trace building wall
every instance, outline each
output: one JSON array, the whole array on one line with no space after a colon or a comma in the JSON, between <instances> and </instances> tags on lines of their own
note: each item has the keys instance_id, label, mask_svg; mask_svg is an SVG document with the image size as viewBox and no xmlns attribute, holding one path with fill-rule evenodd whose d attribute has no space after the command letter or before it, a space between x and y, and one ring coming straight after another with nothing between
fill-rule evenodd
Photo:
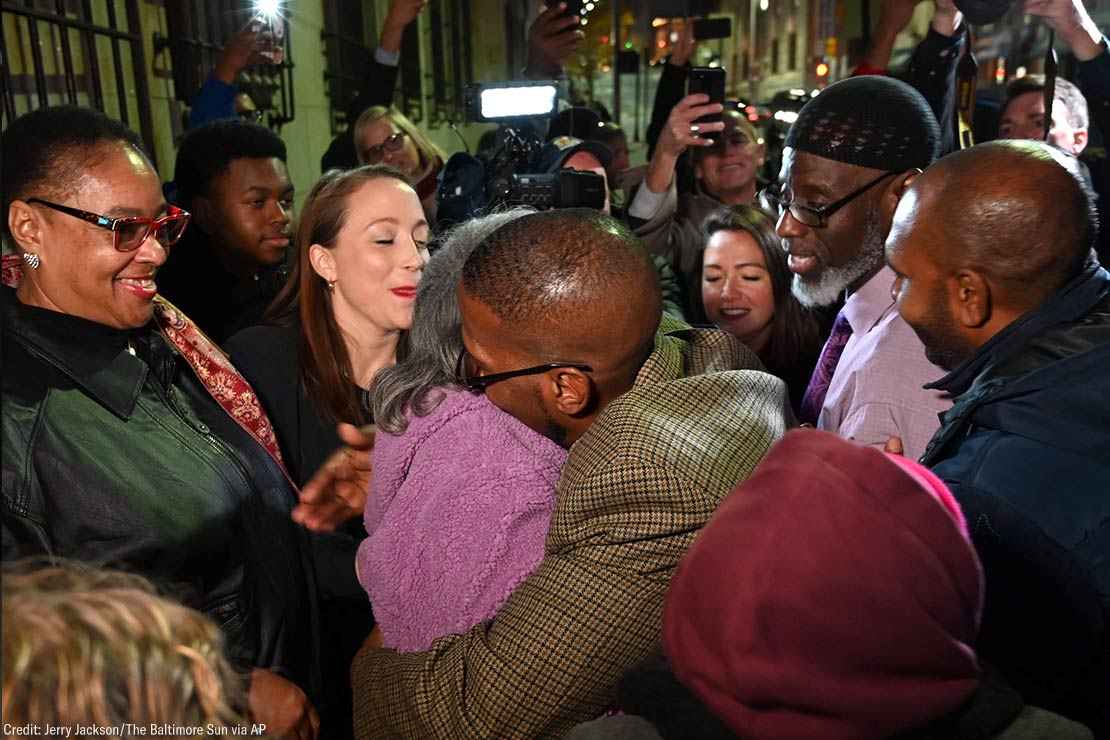
<instances>
[{"instance_id":1,"label":"building wall","mask_svg":"<svg viewBox=\"0 0 1110 740\"><path fill-rule=\"evenodd\" d=\"M330 110L326 80L323 34L325 0L287 0L285 13L289 19L295 107L295 117L278 131L287 145L289 171L297 190L298 207L320 173L320 158L332 140ZM170 50L154 51L154 35L168 36L164 2L188 2L188 0L142 0L138 3L153 132L153 153L163 180L172 180L176 143L184 131L185 106L175 99ZM494 81L506 78L504 3L498 0L471 0L472 67L475 81ZM30 33L9 13L3 13L3 31L12 74L33 74ZM490 126L465 124L457 122L458 135L445 123L424 126L433 140L450 153L463 149L465 143L473 152L481 135ZM101 43L96 46L104 83L104 106L109 115L119 117L120 98L116 93L110 44ZM423 90L426 111L431 109L430 52L430 16L426 10L419 19ZM378 27L365 29L375 42L388 9L389 0L364 0L368 27L376 20ZM39 40L48 76L63 73L54 48L58 39L43 35ZM127 76L123 100L131 112L131 126L138 130L138 92L134 79ZM104 20L109 2L115 2L121 18L125 18L123 0L98 0L92 4L98 20ZM17 97L17 115L39 104L34 95ZM49 104L65 103L63 94L50 94ZM76 58L74 70L78 75L85 73L83 60ZM92 105L88 95L80 95L79 104ZM123 56L126 67L130 54L125 47Z\"/></svg>"}]
</instances>

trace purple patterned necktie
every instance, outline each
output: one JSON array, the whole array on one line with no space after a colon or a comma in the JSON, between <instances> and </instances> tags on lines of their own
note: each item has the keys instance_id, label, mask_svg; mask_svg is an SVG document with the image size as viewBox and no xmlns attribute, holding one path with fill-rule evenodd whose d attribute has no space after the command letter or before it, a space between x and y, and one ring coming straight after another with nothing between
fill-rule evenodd
<instances>
[{"instance_id":1,"label":"purple patterned necktie","mask_svg":"<svg viewBox=\"0 0 1110 740\"><path fill-rule=\"evenodd\" d=\"M803 397L799 412L799 422L816 425L834 373L846 345L852 333L852 327L842 311L837 314L829 337L824 346Z\"/></svg>"}]
</instances>

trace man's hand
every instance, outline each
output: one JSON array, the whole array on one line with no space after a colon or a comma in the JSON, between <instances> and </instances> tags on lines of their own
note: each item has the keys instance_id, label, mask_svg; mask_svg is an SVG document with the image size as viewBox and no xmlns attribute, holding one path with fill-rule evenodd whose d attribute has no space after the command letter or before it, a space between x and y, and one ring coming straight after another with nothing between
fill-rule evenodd
<instances>
[{"instance_id":1,"label":"man's hand","mask_svg":"<svg viewBox=\"0 0 1110 740\"><path fill-rule=\"evenodd\" d=\"M371 473L371 456L374 440L374 430L368 427L360 429L349 424L339 424L336 431L346 446L336 451L301 489L300 502L293 510L292 516L295 521L314 531L331 531L341 524L363 513L368 493Z\"/></svg>"},{"instance_id":2,"label":"man's hand","mask_svg":"<svg viewBox=\"0 0 1110 740\"><path fill-rule=\"evenodd\" d=\"M708 132L718 132L724 129L724 122L697 124L697 130L692 130L693 122L700 117L722 112L723 106L718 103L709 104L709 96L701 93L686 96L678 102L672 110L660 135L656 148L674 157L680 156L689 146L702 147L712 146L714 142L710 139L705 138L701 135Z\"/></svg>"},{"instance_id":3,"label":"man's hand","mask_svg":"<svg viewBox=\"0 0 1110 740\"><path fill-rule=\"evenodd\" d=\"M930 25L934 31L946 37L951 37L958 31L963 20L963 14L956 8L954 0L935 0L936 5L933 18Z\"/></svg>"},{"instance_id":4,"label":"man's hand","mask_svg":"<svg viewBox=\"0 0 1110 740\"><path fill-rule=\"evenodd\" d=\"M251 31L248 25L229 38L222 51L213 72L213 76L227 84L233 84L241 71L248 66L266 61L259 53L263 45L263 34Z\"/></svg>"},{"instance_id":5,"label":"man's hand","mask_svg":"<svg viewBox=\"0 0 1110 740\"><path fill-rule=\"evenodd\" d=\"M713 141L702 136L706 133L723 131L724 122L697 124L695 131L693 121L700 117L721 112L724 107L719 103L708 104L709 96L701 93L685 96L672 110L660 134L656 148L645 175L644 184L652 193L664 193L670 185L678 157L690 146L705 147L713 145Z\"/></svg>"},{"instance_id":6,"label":"man's hand","mask_svg":"<svg viewBox=\"0 0 1110 740\"><path fill-rule=\"evenodd\" d=\"M1047 25L1056 31L1069 46L1079 61L1087 61L1096 57L1104 51L1100 43L1101 34L1097 26L1084 7L1082 0L1025 0L1022 12L1042 18Z\"/></svg>"},{"instance_id":7,"label":"man's hand","mask_svg":"<svg viewBox=\"0 0 1110 740\"><path fill-rule=\"evenodd\" d=\"M584 34L578 27L579 17L563 15L567 4L560 2L553 6L545 9L536 19L530 27L528 37L528 58L524 76L534 79L560 76L564 63L576 50Z\"/></svg>"},{"instance_id":8,"label":"man's hand","mask_svg":"<svg viewBox=\"0 0 1110 740\"><path fill-rule=\"evenodd\" d=\"M427 4L427 0L393 0L390 5L379 41L379 46L385 51L396 54L400 49L404 32L408 25L415 21L419 14Z\"/></svg>"},{"instance_id":9,"label":"man's hand","mask_svg":"<svg viewBox=\"0 0 1110 740\"><path fill-rule=\"evenodd\" d=\"M266 725L266 736L298 740L315 740L318 735L320 722L316 711L303 691L295 684L269 670L254 668L251 673L248 700L250 714L253 721Z\"/></svg>"},{"instance_id":10,"label":"man's hand","mask_svg":"<svg viewBox=\"0 0 1110 740\"><path fill-rule=\"evenodd\" d=\"M897 436L891 436L885 444L883 451L889 454L904 456L904 449L902 439Z\"/></svg>"}]
</instances>

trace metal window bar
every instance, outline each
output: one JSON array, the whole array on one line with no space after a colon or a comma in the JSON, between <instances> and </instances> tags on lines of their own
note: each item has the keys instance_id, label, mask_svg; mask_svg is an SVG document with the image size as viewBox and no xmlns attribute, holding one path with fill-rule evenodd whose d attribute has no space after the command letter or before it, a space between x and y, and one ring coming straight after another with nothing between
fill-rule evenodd
<instances>
[{"instance_id":1,"label":"metal window bar","mask_svg":"<svg viewBox=\"0 0 1110 740\"><path fill-rule=\"evenodd\" d=\"M3 32L0 36L0 92L3 96L2 113L5 125L21 114L37 108L64 103L88 105L115 116L128 125L137 117L140 135L152 160L155 156L150 99L139 17L138 0L102 0L95 6L106 14L102 17L95 15L92 1L60 0L1 0L0 4ZM105 95L102 62L112 65L109 73L115 82L115 102ZM100 56L105 43L110 49L108 56ZM126 29L119 23L122 6ZM79 46L76 54L73 47L75 39Z\"/></svg>"},{"instance_id":2,"label":"metal window bar","mask_svg":"<svg viewBox=\"0 0 1110 740\"><path fill-rule=\"evenodd\" d=\"M247 0L194 0L190 3L176 2L166 3L167 37L155 34L155 53L169 47L171 54L176 98L185 103L191 102L213 69L225 42L248 22L253 14L253 4ZM295 118L295 102L292 85L293 63L291 52L291 31L288 19L284 19L284 61L279 65L262 65L246 69L238 81L240 90L250 95L258 109L265 112L269 127L279 127Z\"/></svg>"},{"instance_id":3,"label":"metal window bar","mask_svg":"<svg viewBox=\"0 0 1110 740\"><path fill-rule=\"evenodd\" d=\"M362 0L341 0L326 4L325 28L321 35L325 48L325 67L324 76L331 112L331 130L335 135L354 122L346 120L349 106L359 94L365 81L371 58L371 52L364 39L366 17L371 19L369 28L376 28L372 4L364 11ZM359 29L358 35L343 32L346 29Z\"/></svg>"},{"instance_id":4,"label":"metal window bar","mask_svg":"<svg viewBox=\"0 0 1110 740\"><path fill-rule=\"evenodd\" d=\"M411 120L417 123L423 121L423 100L420 57L419 19L407 27L403 33L400 66L400 90L401 94L400 107L403 113Z\"/></svg>"}]
</instances>

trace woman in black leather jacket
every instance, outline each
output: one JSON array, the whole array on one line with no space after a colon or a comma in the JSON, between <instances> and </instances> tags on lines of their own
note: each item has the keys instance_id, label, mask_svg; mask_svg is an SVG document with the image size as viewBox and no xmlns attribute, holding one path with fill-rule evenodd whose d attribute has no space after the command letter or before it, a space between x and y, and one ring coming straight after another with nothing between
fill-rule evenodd
<instances>
[{"instance_id":1,"label":"woman in black leather jacket","mask_svg":"<svg viewBox=\"0 0 1110 740\"><path fill-rule=\"evenodd\" d=\"M211 616L225 632L232 661L250 672L249 709L271 732L313 739L318 721L309 698L316 684L315 587L305 560L303 534L288 516L297 494L284 469L270 425L249 387L218 349L180 312L157 296L156 273L187 224L190 215L165 203L158 176L133 132L95 111L75 107L43 108L15 120L3 134L4 217L22 269L5 270L6 281L19 287L0 289L4 320L0 372L3 559L42 554L123 568L151 577L168 593Z\"/></svg>"}]
</instances>

